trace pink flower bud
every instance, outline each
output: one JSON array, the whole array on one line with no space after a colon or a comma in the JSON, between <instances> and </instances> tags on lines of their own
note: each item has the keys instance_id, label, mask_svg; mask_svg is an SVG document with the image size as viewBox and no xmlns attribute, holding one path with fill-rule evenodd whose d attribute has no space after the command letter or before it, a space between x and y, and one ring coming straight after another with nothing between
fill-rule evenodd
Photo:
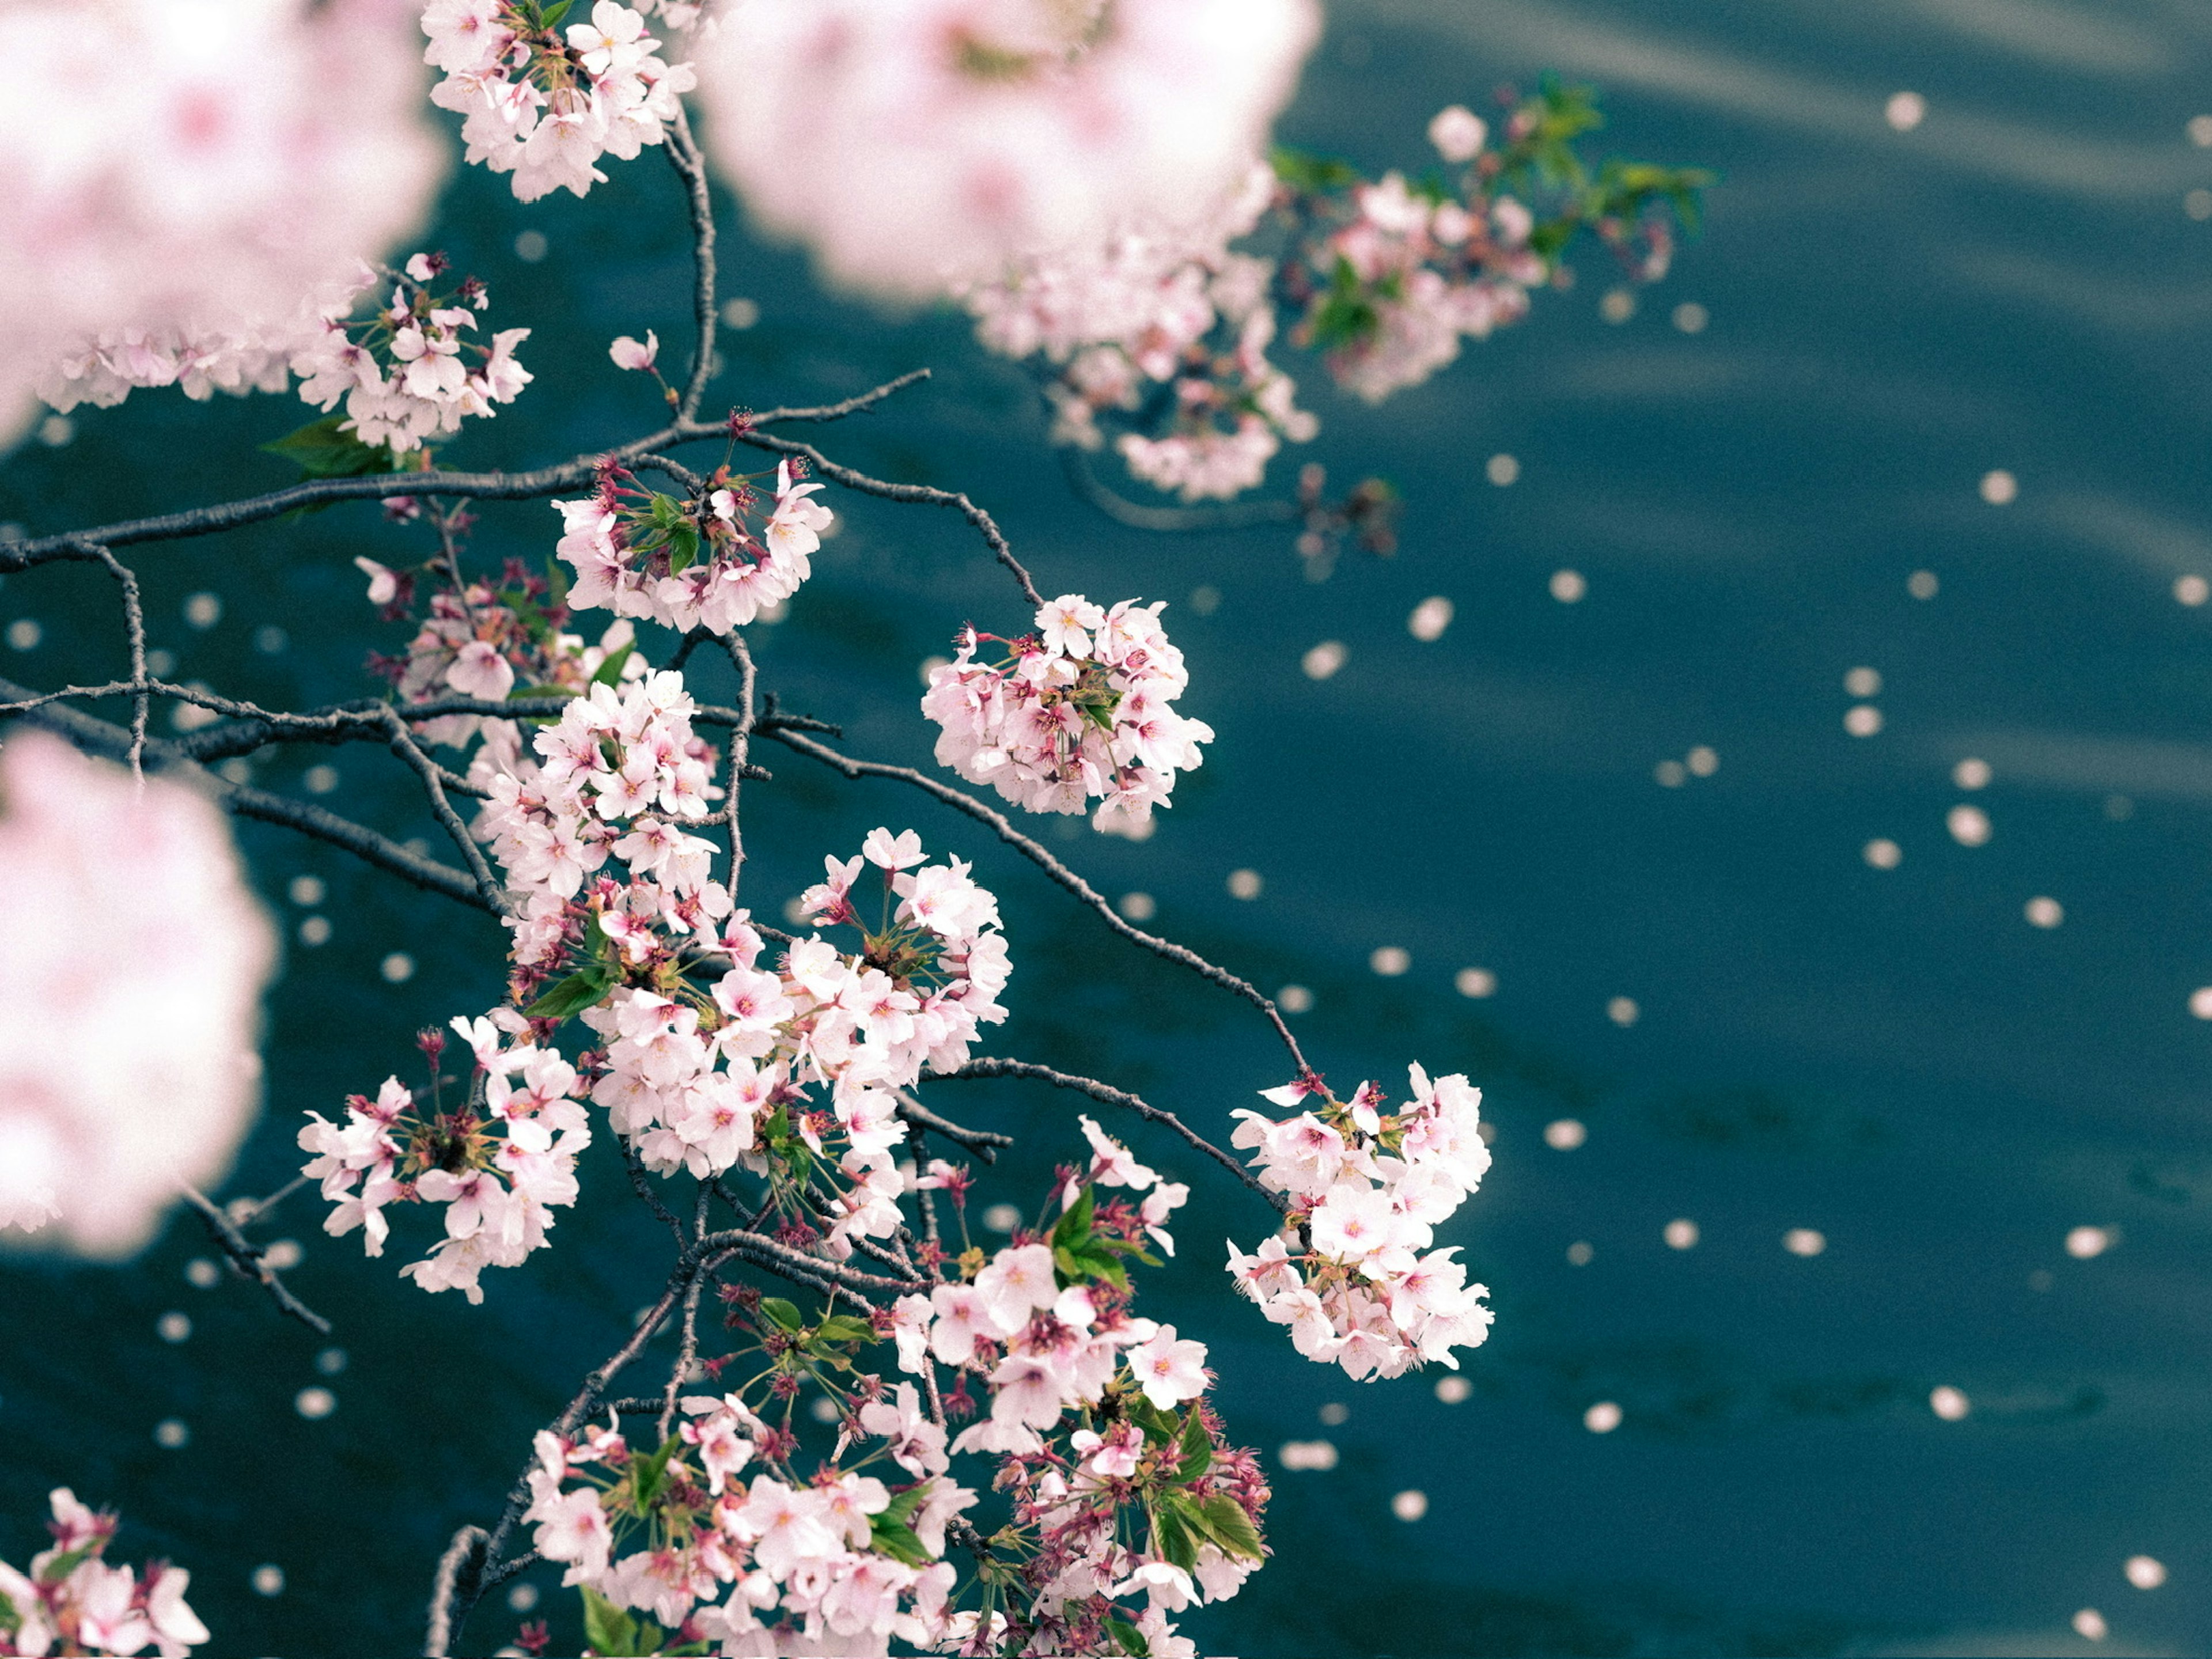
<instances>
[{"instance_id":1,"label":"pink flower bud","mask_svg":"<svg viewBox=\"0 0 2212 1659\"><path fill-rule=\"evenodd\" d=\"M610 356L617 368L629 371L644 371L652 368L656 359L658 346L657 337L649 330L643 344L629 336L617 337L610 346Z\"/></svg>"}]
</instances>

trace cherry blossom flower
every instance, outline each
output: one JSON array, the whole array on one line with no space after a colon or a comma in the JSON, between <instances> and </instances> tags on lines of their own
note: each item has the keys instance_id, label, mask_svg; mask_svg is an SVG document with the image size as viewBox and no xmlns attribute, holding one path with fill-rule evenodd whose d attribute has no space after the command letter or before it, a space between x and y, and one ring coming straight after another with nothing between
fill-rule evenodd
<instances>
[{"instance_id":1,"label":"cherry blossom flower","mask_svg":"<svg viewBox=\"0 0 2212 1659\"><path fill-rule=\"evenodd\" d=\"M1479 1132L1480 1093L1456 1074L1432 1080L1416 1065L1408 1069L1412 1100L1395 1115L1381 1112L1382 1091L1364 1083L1345 1104L1311 1076L1264 1093L1274 1105L1307 1108L1285 1121L1242 1109L1231 1144L1251 1150L1262 1186L1292 1196L1291 1224L1304 1223L1307 1239L1300 1251L1293 1231L1267 1240L1249 1255L1230 1245L1229 1272L1239 1291L1258 1303L1269 1322L1289 1326L1296 1350L1311 1360L1339 1364L1352 1377L1392 1376L1428 1362L1458 1366L1453 1350L1486 1340L1492 1315L1482 1303L1487 1288L1468 1283L1454 1247L1431 1250L1433 1227L1449 1218L1479 1185L1491 1158Z\"/></svg>"},{"instance_id":2,"label":"cherry blossom flower","mask_svg":"<svg viewBox=\"0 0 2212 1659\"><path fill-rule=\"evenodd\" d=\"M222 1177L259 1104L259 997L276 960L274 933L245 881L223 814L189 785L156 777L139 786L120 768L87 757L44 731L16 728L0 746L0 866L9 872L15 901L0 945L0 1227L51 1227L53 1241L74 1253L111 1259L133 1255L149 1237L182 1184L212 1185Z\"/></svg>"},{"instance_id":3,"label":"cherry blossom flower","mask_svg":"<svg viewBox=\"0 0 2212 1659\"><path fill-rule=\"evenodd\" d=\"M628 473L610 468L590 499L552 502L563 517L564 531L555 552L576 569L567 602L574 609L608 608L619 616L653 621L684 631L700 626L719 635L750 623L763 609L788 599L811 575L811 556L832 522L831 510L810 498L822 486L808 483L785 460L776 470L774 505L756 532L749 520L762 503L750 483L719 471L704 502L685 502L636 488Z\"/></svg>"},{"instance_id":4,"label":"cherry blossom flower","mask_svg":"<svg viewBox=\"0 0 2212 1659\"><path fill-rule=\"evenodd\" d=\"M984 635L969 630L953 661L933 669L921 708L941 726L935 757L969 781L991 784L1002 796L1035 811L1079 812L1097 799L1095 823L1148 820L1153 806L1168 804L1175 774L1200 764L1199 744L1213 738L1210 726L1176 714L1170 706L1188 683L1181 653L1170 643L1158 620L1164 601L1146 607L1125 599L1107 611L1071 593L1039 609L1035 635L1004 643L1010 654L996 665L975 660Z\"/></svg>"},{"instance_id":5,"label":"cherry blossom flower","mask_svg":"<svg viewBox=\"0 0 2212 1659\"><path fill-rule=\"evenodd\" d=\"M438 106L465 115L462 133L468 161L510 175L516 199L529 203L562 187L580 197L606 177L595 165L603 155L633 160L643 148L659 145L680 115L679 97L694 83L690 64L665 63L640 11L607 0L596 0L587 21L570 22L564 32L542 26L532 8L472 0L432 0L422 16L426 59L446 73L430 96Z\"/></svg>"},{"instance_id":6,"label":"cherry blossom flower","mask_svg":"<svg viewBox=\"0 0 2212 1659\"><path fill-rule=\"evenodd\" d=\"M64 1486L50 1493L54 1543L20 1571L0 1561L0 1649L12 1654L79 1653L132 1655L153 1646L163 1659L184 1659L192 1647L210 1642L210 1633L183 1599L191 1577L186 1570L155 1562L141 1571L110 1565L102 1558L117 1527L115 1515L90 1511Z\"/></svg>"},{"instance_id":7,"label":"cherry blossom flower","mask_svg":"<svg viewBox=\"0 0 2212 1659\"><path fill-rule=\"evenodd\" d=\"M1206 1351L1204 1343L1177 1338L1175 1326L1164 1324L1150 1340L1129 1350L1127 1359L1131 1373L1153 1406L1164 1410L1203 1394L1207 1387L1204 1364Z\"/></svg>"}]
</instances>

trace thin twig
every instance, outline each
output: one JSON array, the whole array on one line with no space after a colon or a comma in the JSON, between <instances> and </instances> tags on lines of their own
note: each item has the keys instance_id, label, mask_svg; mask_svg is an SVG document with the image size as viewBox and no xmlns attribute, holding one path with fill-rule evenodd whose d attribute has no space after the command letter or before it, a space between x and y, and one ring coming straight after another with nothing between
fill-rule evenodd
<instances>
[{"instance_id":1,"label":"thin twig","mask_svg":"<svg viewBox=\"0 0 2212 1659\"><path fill-rule=\"evenodd\" d=\"M692 228L695 271L694 303L696 333L691 373L677 411L680 420L689 422L696 416L714 369L717 314L715 246L716 234L705 166L692 135L685 110L679 100L665 144L670 161L685 185Z\"/></svg>"},{"instance_id":2,"label":"thin twig","mask_svg":"<svg viewBox=\"0 0 2212 1659\"><path fill-rule=\"evenodd\" d=\"M745 857L738 813L740 782L746 774L750 740L753 725L757 679L756 665L741 633L733 630L726 639L726 650L739 678L738 721L732 726L728 744L729 777L725 804L704 821L708 824L721 823L726 826L731 860L727 886L733 898L738 891Z\"/></svg>"},{"instance_id":3,"label":"thin twig","mask_svg":"<svg viewBox=\"0 0 2212 1659\"><path fill-rule=\"evenodd\" d=\"M804 456L816 471L851 489L891 501L954 507L974 525L997 560L1012 574L1030 604L1041 607L1046 603L1028 571L1014 556L1010 545L989 514L975 503L967 495L917 484L902 484L878 479L831 460L814 446L753 430L735 432L738 441L775 453Z\"/></svg>"},{"instance_id":4,"label":"thin twig","mask_svg":"<svg viewBox=\"0 0 2212 1659\"><path fill-rule=\"evenodd\" d=\"M235 815L283 825L337 847L426 890L436 892L477 908L488 908L471 877L317 805L198 774L218 803ZM120 761L127 757L132 740L129 732L79 711L56 703L32 708L25 717L68 739L82 750ZM160 763L189 764L191 758L182 744L149 738L144 752ZM35 701L36 693L0 678L0 698L19 702Z\"/></svg>"},{"instance_id":5,"label":"thin twig","mask_svg":"<svg viewBox=\"0 0 2212 1659\"><path fill-rule=\"evenodd\" d=\"M134 686L129 763L134 780L143 783L144 752L150 699L149 696L144 616L137 574L118 561L106 547L94 545L95 551L120 586L125 611L131 678Z\"/></svg>"},{"instance_id":6,"label":"thin twig","mask_svg":"<svg viewBox=\"0 0 2212 1659\"><path fill-rule=\"evenodd\" d=\"M943 1075L952 1079L1006 1078L1032 1079L1083 1093L1103 1103L1111 1104L1170 1129L1199 1151L1217 1160L1279 1212L1287 1212L1290 1206L1286 1196L1263 1187L1249 1169L1234 1155L1206 1140L1171 1112L1150 1105L1137 1096L1092 1079L1063 1073L1045 1066L1009 1059L984 1057L972 1060L957 1070Z\"/></svg>"},{"instance_id":7,"label":"thin twig","mask_svg":"<svg viewBox=\"0 0 2212 1659\"><path fill-rule=\"evenodd\" d=\"M897 1115L910 1124L932 1131L976 1155L987 1164L995 1161L998 1148L1014 1145L1014 1137L995 1132L966 1128L940 1116L904 1090L896 1091Z\"/></svg>"},{"instance_id":8,"label":"thin twig","mask_svg":"<svg viewBox=\"0 0 2212 1659\"><path fill-rule=\"evenodd\" d=\"M398 495L439 495L474 499L528 499L590 485L605 460L625 463L684 442L727 436L727 424L682 421L611 451L578 456L568 461L532 471L465 473L436 471L312 479L257 496L58 535L0 543L0 572L16 571L55 560L92 556L81 550L91 544L112 546L199 537L273 519L300 507L349 500L380 500ZM748 417L755 428L787 422L827 422L861 411L929 374L919 369L833 404L772 409Z\"/></svg>"},{"instance_id":9,"label":"thin twig","mask_svg":"<svg viewBox=\"0 0 2212 1659\"><path fill-rule=\"evenodd\" d=\"M439 768L422 749L403 721L387 709L391 750L420 775L435 817L462 853L482 902L495 915L504 914L507 899L503 887L493 875L474 839L448 801Z\"/></svg>"},{"instance_id":10,"label":"thin twig","mask_svg":"<svg viewBox=\"0 0 2212 1659\"><path fill-rule=\"evenodd\" d=\"M1188 968L1218 986L1247 1000L1261 1010L1290 1053L1300 1076L1315 1075L1274 1002L1249 982L1212 963L1185 946L1145 932L1122 919L1108 900L1038 842L1018 830L1005 815L969 795L912 768L854 759L782 726L763 726L762 734L834 768L848 777L878 776L909 783L992 828L1000 839L1030 859L1054 881L1099 915L1115 933L1155 954Z\"/></svg>"},{"instance_id":11,"label":"thin twig","mask_svg":"<svg viewBox=\"0 0 2212 1659\"><path fill-rule=\"evenodd\" d=\"M278 1273L265 1261L264 1250L249 1242L221 1208L196 1189L186 1185L180 1189L185 1200L198 1212L212 1241L242 1273L258 1281L267 1290L281 1312L327 1337L331 1331L331 1322L303 1304L284 1285Z\"/></svg>"},{"instance_id":12,"label":"thin twig","mask_svg":"<svg viewBox=\"0 0 2212 1659\"><path fill-rule=\"evenodd\" d=\"M481 1573L489 1538L482 1528L471 1524L459 1528L439 1560L434 1577L423 1651L426 1659L443 1659L450 1649L455 1600L465 1578L473 1588Z\"/></svg>"}]
</instances>

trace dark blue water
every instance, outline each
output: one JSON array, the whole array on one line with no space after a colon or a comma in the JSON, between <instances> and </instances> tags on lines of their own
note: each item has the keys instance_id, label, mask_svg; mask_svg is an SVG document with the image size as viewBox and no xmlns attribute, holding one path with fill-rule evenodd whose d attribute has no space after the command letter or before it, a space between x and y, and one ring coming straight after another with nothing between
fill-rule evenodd
<instances>
[{"instance_id":1,"label":"dark blue water","mask_svg":"<svg viewBox=\"0 0 2212 1659\"><path fill-rule=\"evenodd\" d=\"M2212 98L2212 10L2179 1L1867 0L1858 6L1407 2L1336 6L1285 137L1375 167L1416 163L1428 114L1549 67L1601 84L1623 150L1719 169L1705 234L1626 323L1601 320L1604 265L1431 384L1369 412L1301 373L1336 478L1387 473L1409 497L1402 550L1311 584L1277 532L1163 539L1114 527L1068 497L1020 372L979 356L957 318L880 319L823 297L794 256L730 237L725 291L758 301L715 395L758 406L842 395L924 363L938 378L830 440L856 465L969 489L997 513L1045 590L1163 598L1218 744L1145 847L1069 830L1063 849L1109 892L1153 895L1162 928L1268 985L1312 988L1300 1035L1333 1079L1463 1068L1486 1087L1498 1162L1454 1231L1500 1310L1456 1405L1418 1377L1362 1388L1303 1362L1222 1284L1218 1239L1257 1237L1265 1213L1164 1140L1139 1152L1195 1184L1182 1260L1148 1297L1212 1346L1232 1429L1254 1446L1327 1437L1340 1465L1279 1477L1269 1571L1193 1626L1210 1650L1286 1653L2196 1652L2212 1640L2209 1025L2187 1010L2212 973L2209 617L2172 585L2212 569L2205 493L2212 228L2184 208L2212 170L2183 128ZM301 1295L337 1321L343 1372L245 1285L189 1286L204 1240L182 1219L131 1273L14 1262L0 1279L0 1554L21 1561L50 1484L125 1508L125 1550L185 1562L221 1653L405 1651L443 1538L493 1510L538 1426L660 1282L664 1246L602 1160L550 1251L497 1280L483 1309L420 1295L289 1206ZM1118 949L1096 922L928 803L775 759L777 781L747 792L753 899L768 908L881 821L985 860L1014 942L1013 1019L993 1048L1112 1076L1214 1127L1281 1070L1256 1024L1185 975ZM681 339L687 263L673 182L647 161L585 203L519 208L480 174L458 179L431 241L490 280L499 325L531 324L535 387L450 453L459 465L520 464L612 441L653 418L647 391L603 358L617 331ZM231 1191L280 1184L298 1117L405 1066L410 1030L492 1000L501 947L493 925L270 830L242 828L270 902L298 925L290 879L321 876L331 941L294 948L271 1003L269 1113ZM962 623L1019 624L1012 588L954 520L844 500L849 523L759 656L786 705L846 722L854 753L926 761L915 667ZM295 705L362 692L361 654L400 636L368 620L351 557L419 558L407 536L356 508L142 555L156 635L189 678ZM143 395L0 467L0 516L46 531L273 486L285 471L251 447L298 422L285 404ZM65 570L11 580L0 611L46 629L0 671L46 684L113 666L119 635L101 586ZM346 802L396 834L430 833L387 757L277 755L256 776L279 789L334 760ZM966 1114L1024 1135L1030 1180L1073 1128L1065 1101L970 1084ZM477 552L544 558L554 515L532 505L487 507ZM1416 641L1406 617L1431 594L1457 608L1441 641ZM1971 800L1994 826L1986 846L1957 845L1945 814ZM1901 88L1927 96L1926 122L1899 135L1881 111ZM1341 672L1311 682L1299 658L1325 638L1347 648ZM514 1615L487 1605L468 1642L505 1640ZM2150 1592L2122 1577L2136 1553L2171 1570ZM1553 1151L1543 1126L1571 1116L1588 1144ZM181 610L204 590L225 608L204 632ZM2082 1225L2114 1241L2090 1261L2063 1248ZM313 1384L339 1401L319 1422L292 1405ZM2068 1628L2083 1607L2108 1622L2101 1650ZM2019 480L2008 506L1978 495L1992 469ZM1465 966L1496 975L1494 997L1455 993ZM1878 735L1846 733L1856 701L1881 709ZM1930 1411L1939 1385L1971 1401L1962 1421ZM397 987L377 967L398 949L421 966ZM1952 776L1969 756L1993 775L1971 795ZM155 1336L167 1310L195 1322L181 1346ZM1395 945L1411 971L1377 976L1370 953ZM1266 878L1252 902L1225 891L1237 867ZM1717 768L1662 784L1700 745ZM556 1596L556 1650L580 1638Z\"/></svg>"}]
</instances>

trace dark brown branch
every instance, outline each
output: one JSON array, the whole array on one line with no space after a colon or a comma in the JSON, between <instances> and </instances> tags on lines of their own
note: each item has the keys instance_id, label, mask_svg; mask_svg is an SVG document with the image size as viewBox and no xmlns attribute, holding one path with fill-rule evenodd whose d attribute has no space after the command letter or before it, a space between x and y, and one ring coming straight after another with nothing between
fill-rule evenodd
<instances>
[{"instance_id":1,"label":"dark brown branch","mask_svg":"<svg viewBox=\"0 0 2212 1659\"><path fill-rule=\"evenodd\" d=\"M907 1122L928 1130L976 1155L986 1164L995 1162L997 1149L1015 1144L1013 1137L995 1132L971 1129L950 1121L929 1109L906 1091L896 1091L897 1115Z\"/></svg>"},{"instance_id":2,"label":"dark brown branch","mask_svg":"<svg viewBox=\"0 0 2212 1659\"><path fill-rule=\"evenodd\" d=\"M901 484L877 479L830 459L815 446L748 429L736 434L738 441L775 453L804 456L816 471L852 489L887 500L956 507L975 527L996 559L1012 573L1030 604L1041 607L1046 603L1028 571L1014 556L1009 544L990 515L964 494L916 484Z\"/></svg>"},{"instance_id":3,"label":"dark brown branch","mask_svg":"<svg viewBox=\"0 0 2212 1659\"><path fill-rule=\"evenodd\" d=\"M1212 983L1249 1000L1262 1011L1289 1051L1301 1077L1313 1073L1273 1001L1245 980L1215 965L1187 947L1145 932L1125 921L1105 898L1042 846L1015 829L1007 817L968 794L912 768L854 759L781 726L763 726L762 734L834 768L849 778L873 776L894 779L917 787L992 828L1000 839L1028 857L1057 883L1098 914L1115 933L1147 950L1191 969Z\"/></svg>"},{"instance_id":4,"label":"dark brown branch","mask_svg":"<svg viewBox=\"0 0 2212 1659\"><path fill-rule=\"evenodd\" d=\"M282 1312L326 1337L331 1331L331 1322L307 1307L285 1286L278 1273L266 1263L264 1250L249 1242L221 1208L194 1188L187 1186L180 1189L185 1199L198 1212L212 1241L241 1273L262 1284Z\"/></svg>"},{"instance_id":5,"label":"dark brown branch","mask_svg":"<svg viewBox=\"0 0 2212 1659\"><path fill-rule=\"evenodd\" d=\"M475 882L468 874L415 852L385 836L319 805L201 774L200 778L220 805L235 815L287 827L332 844L426 890L437 892L477 908L487 908ZM22 717L58 734L88 752L120 762L128 757L131 734L107 722L56 702L28 709ZM163 763L188 763L193 758L184 744L149 738L145 754ZM39 694L0 678L0 700L34 702Z\"/></svg>"},{"instance_id":6,"label":"dark brown branch","mask_svg":"<svg viewBox=\"0 0 2212 1659\"><path fill-rule=\"evenodd\" d=\"M680 421L695 420L714 370L717 315L715 243L716 233L704 162L691 133L686 112L679 100L674 120L665 136L665 147L671 163L684 183L692 228L695 270L694 304L696 334L690 375L677 410Z\"/></svg>"},{"instance_id":7,"label":"dark brown branch","mask_svg":"<svg viewBox=\"0 0 2212 1659\"><path fill-rule=\"evenodd\" d=\"M956 1072L945 1074L949 1079L1019 1078L1045 1081L1057 1087L1075 1091L1169 1128L1197 1150L1215 1159L1279 1212L1287 1212L1290 1205L1286 1196L1263 1187L1251 1170L1231 1153L1207 1141L1172 1113L1149 1104L1136 1096L1095 1079L1063 1073L1042 1065L1014 1060L985 1057L973 1060Z\"/></svg>"},{"instance_id":8,"label":"dark brown branch","mask_svg":"<svg viewBox=\"0 0 2212 1659\"><path fill-rule=\"evenodd\" d=\"M270 520L300 507L349 500L379 500L398 495L437 495L473 499L529 499L589 485L605 459L623 463L691 441L726 436L726 425L685 421L611 450L529 471L473 473L434 471L307 480L262 495L77 532L0 544L0 572L15 571L59 559L94 557L83 550L93 544L113 546L207 535ZM861 411L929 374L919 369L839 403L816 406L778 408L756 414L750 418L756 427L787 422L824 422Z\"/></svg>"}]
</instances>

